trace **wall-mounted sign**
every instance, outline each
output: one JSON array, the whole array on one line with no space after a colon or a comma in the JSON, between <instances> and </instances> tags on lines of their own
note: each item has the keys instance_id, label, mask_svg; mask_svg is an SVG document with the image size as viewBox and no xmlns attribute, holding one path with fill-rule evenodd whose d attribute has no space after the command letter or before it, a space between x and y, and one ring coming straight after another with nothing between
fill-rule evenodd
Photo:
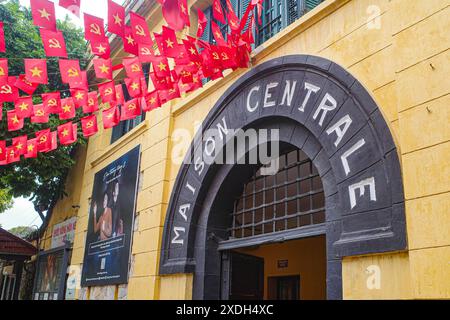
<instances>
[{"instance_id":1,"label":"wall-mounted sign","mask_svg":"<svg viewBox=\"0 0 450 320\"><path fill-rule=\"evenodd\" d=\"M52 237L51 248L55 248L63 246L67 243L73 243L74 236L75 232L77 217L73 217L61 223L57 224L53 227Z\"/></svg>"},{"instance_id":2,"label":"wall-mounted sign","mask_svg":"<svg viewBox=\"0 0 450 320\"><path fill-rule=\"evenodd\" d=\"M95 175L90 207L89 218L81 282L81 286L97 286L128 283L128 269L137 191L140 156L140 145L110 164Z\"/></svg>"},{"instance_id":3,"label":"wall-mounted sign","mask_svg":"<svg viewBox=\"0 0 450 320\"><path fill-rule=\"evenodd\" d=\"M278 260L277 263L278 268L287 268L288 266L288 260Z\"/></svg>"}]
</instances>

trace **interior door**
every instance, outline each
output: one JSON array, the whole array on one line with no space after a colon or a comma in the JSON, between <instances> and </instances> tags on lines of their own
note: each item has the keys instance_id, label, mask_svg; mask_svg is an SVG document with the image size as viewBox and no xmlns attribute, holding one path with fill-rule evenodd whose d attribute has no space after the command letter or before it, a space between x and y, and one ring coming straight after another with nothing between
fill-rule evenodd
<instances>
[{"instance_id":1,"label":"interior door","mask_svg":"<svg viewBox=\"0 0 450 320\"><path fill-rule=\"evenodd\" d=\"M259 257L233 252L224 252L222 255L222 299L239 300L262 300L264 296L264 259Z\"/></svg>"}]
</instances>

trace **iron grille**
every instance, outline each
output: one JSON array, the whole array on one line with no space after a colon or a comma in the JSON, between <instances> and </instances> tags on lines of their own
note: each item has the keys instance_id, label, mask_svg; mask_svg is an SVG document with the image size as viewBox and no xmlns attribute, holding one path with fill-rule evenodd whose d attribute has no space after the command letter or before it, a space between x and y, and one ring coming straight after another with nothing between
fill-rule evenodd
<instances>
[{"instance_id":1,"label":"iron grille","mask_svg":"<svg viewBox=\"0 0 450 320\"><path fill-rule=\"evenodd\" d=\"M274 175L262 176L260 167L245 185L242 193L235 201L234 206L232 227L229 231L230 238L242 238L293 229L325 222L325 200L321 178L311 160L301 150L294 150L279 156L279 171Z\"/></svg>"}]
</instances>

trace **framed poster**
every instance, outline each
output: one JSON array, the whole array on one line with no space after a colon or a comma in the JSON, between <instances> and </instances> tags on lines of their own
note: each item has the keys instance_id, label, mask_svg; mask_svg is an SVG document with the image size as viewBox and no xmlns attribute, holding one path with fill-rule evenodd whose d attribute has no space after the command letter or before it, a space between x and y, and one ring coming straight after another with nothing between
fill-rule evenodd
<instances>
[{"instance_id":1,"label":"framed poster","mask_svg":"<svg viewBox=\"0 0 450 320\"><path fill-rule=\"evenodd\" d=\"M64 298L64 294L67 268L68 264L70 249L68 246L64 246L39 253L37 260L36 272L34 281L33 296L35 300L59 300Z\"/></svg>"},{"instance_id":2,"label":"framed poster","mask_svg":"<svg viewBox=\"0 0 450 320\"><path fill-rule=\"evenodd\" d=\"M81 286L99 286L128 283L128 267L129 263L138 183L140 158L140 145L133 149L95 174L91 199L88 225L81 281Z\"/></svg>"},{"instance_id":3,"label":"framed poster","mask_svg":"<svg viewBox=\"0 0 450 320\"><path fill-rule=\"evenodd\" d=\"M77 217L73 217L65 221L55 225L53 228L51 246L53 248L55 248L63 246L67 243L73 243L76 225Z\"/></svg>"}]
</instances>

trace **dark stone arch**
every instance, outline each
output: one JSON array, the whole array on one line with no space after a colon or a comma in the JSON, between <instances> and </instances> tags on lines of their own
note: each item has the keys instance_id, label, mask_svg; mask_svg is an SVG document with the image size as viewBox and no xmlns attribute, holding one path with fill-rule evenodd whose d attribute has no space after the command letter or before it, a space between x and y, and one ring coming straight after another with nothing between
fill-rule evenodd
<instances>
[{"instance_id":1,"label":"dark stone arch","mask_svg":"<svg viewBox=\"0 0 450 320\"><path fill-rule=\"evenodd\" d=\"M217 257L213 259L217 250L210 235L224 221L209 214L217 196L224 189L220 187L237 168L230 165L204 165L200 171L196 158L205 146L200 134L221 124L234 129L257 128L275 128L280 130L280 141L303 150L313 162L319 172L323 182L326 199L327 279L327 296L332 299L341 298L341 258L347 256L402 250L406 249L406 238L403 188L397 151L388 127L374 101L360 83L341 67L331 61L314 56L296 55L274 59L255 67L228 89L211 110L204 122L202 130L194 141L178 174L170 200L164 229L160 267L160 274L185 273L195 273L194 298L218 298ZM350 118L351 124L337 145L337 131L329 130L341 120ZM280 105L286 93L285 87L294 83L298 86L289 106L286 98L284 105ZM261 107L268 99L262 88L272 87L270 99L276 102L274 107ZM330 95L336 107L320 114L318 104L330 102ZM306 83L314 85L316 91L306 90ZM358 145L363 146L356 149L345 157L347 152ZM300 106L307 100L305 108L299 113ZM344 166L344 155L347 162L347 170Z\"/></svg>"}]
</instances>

